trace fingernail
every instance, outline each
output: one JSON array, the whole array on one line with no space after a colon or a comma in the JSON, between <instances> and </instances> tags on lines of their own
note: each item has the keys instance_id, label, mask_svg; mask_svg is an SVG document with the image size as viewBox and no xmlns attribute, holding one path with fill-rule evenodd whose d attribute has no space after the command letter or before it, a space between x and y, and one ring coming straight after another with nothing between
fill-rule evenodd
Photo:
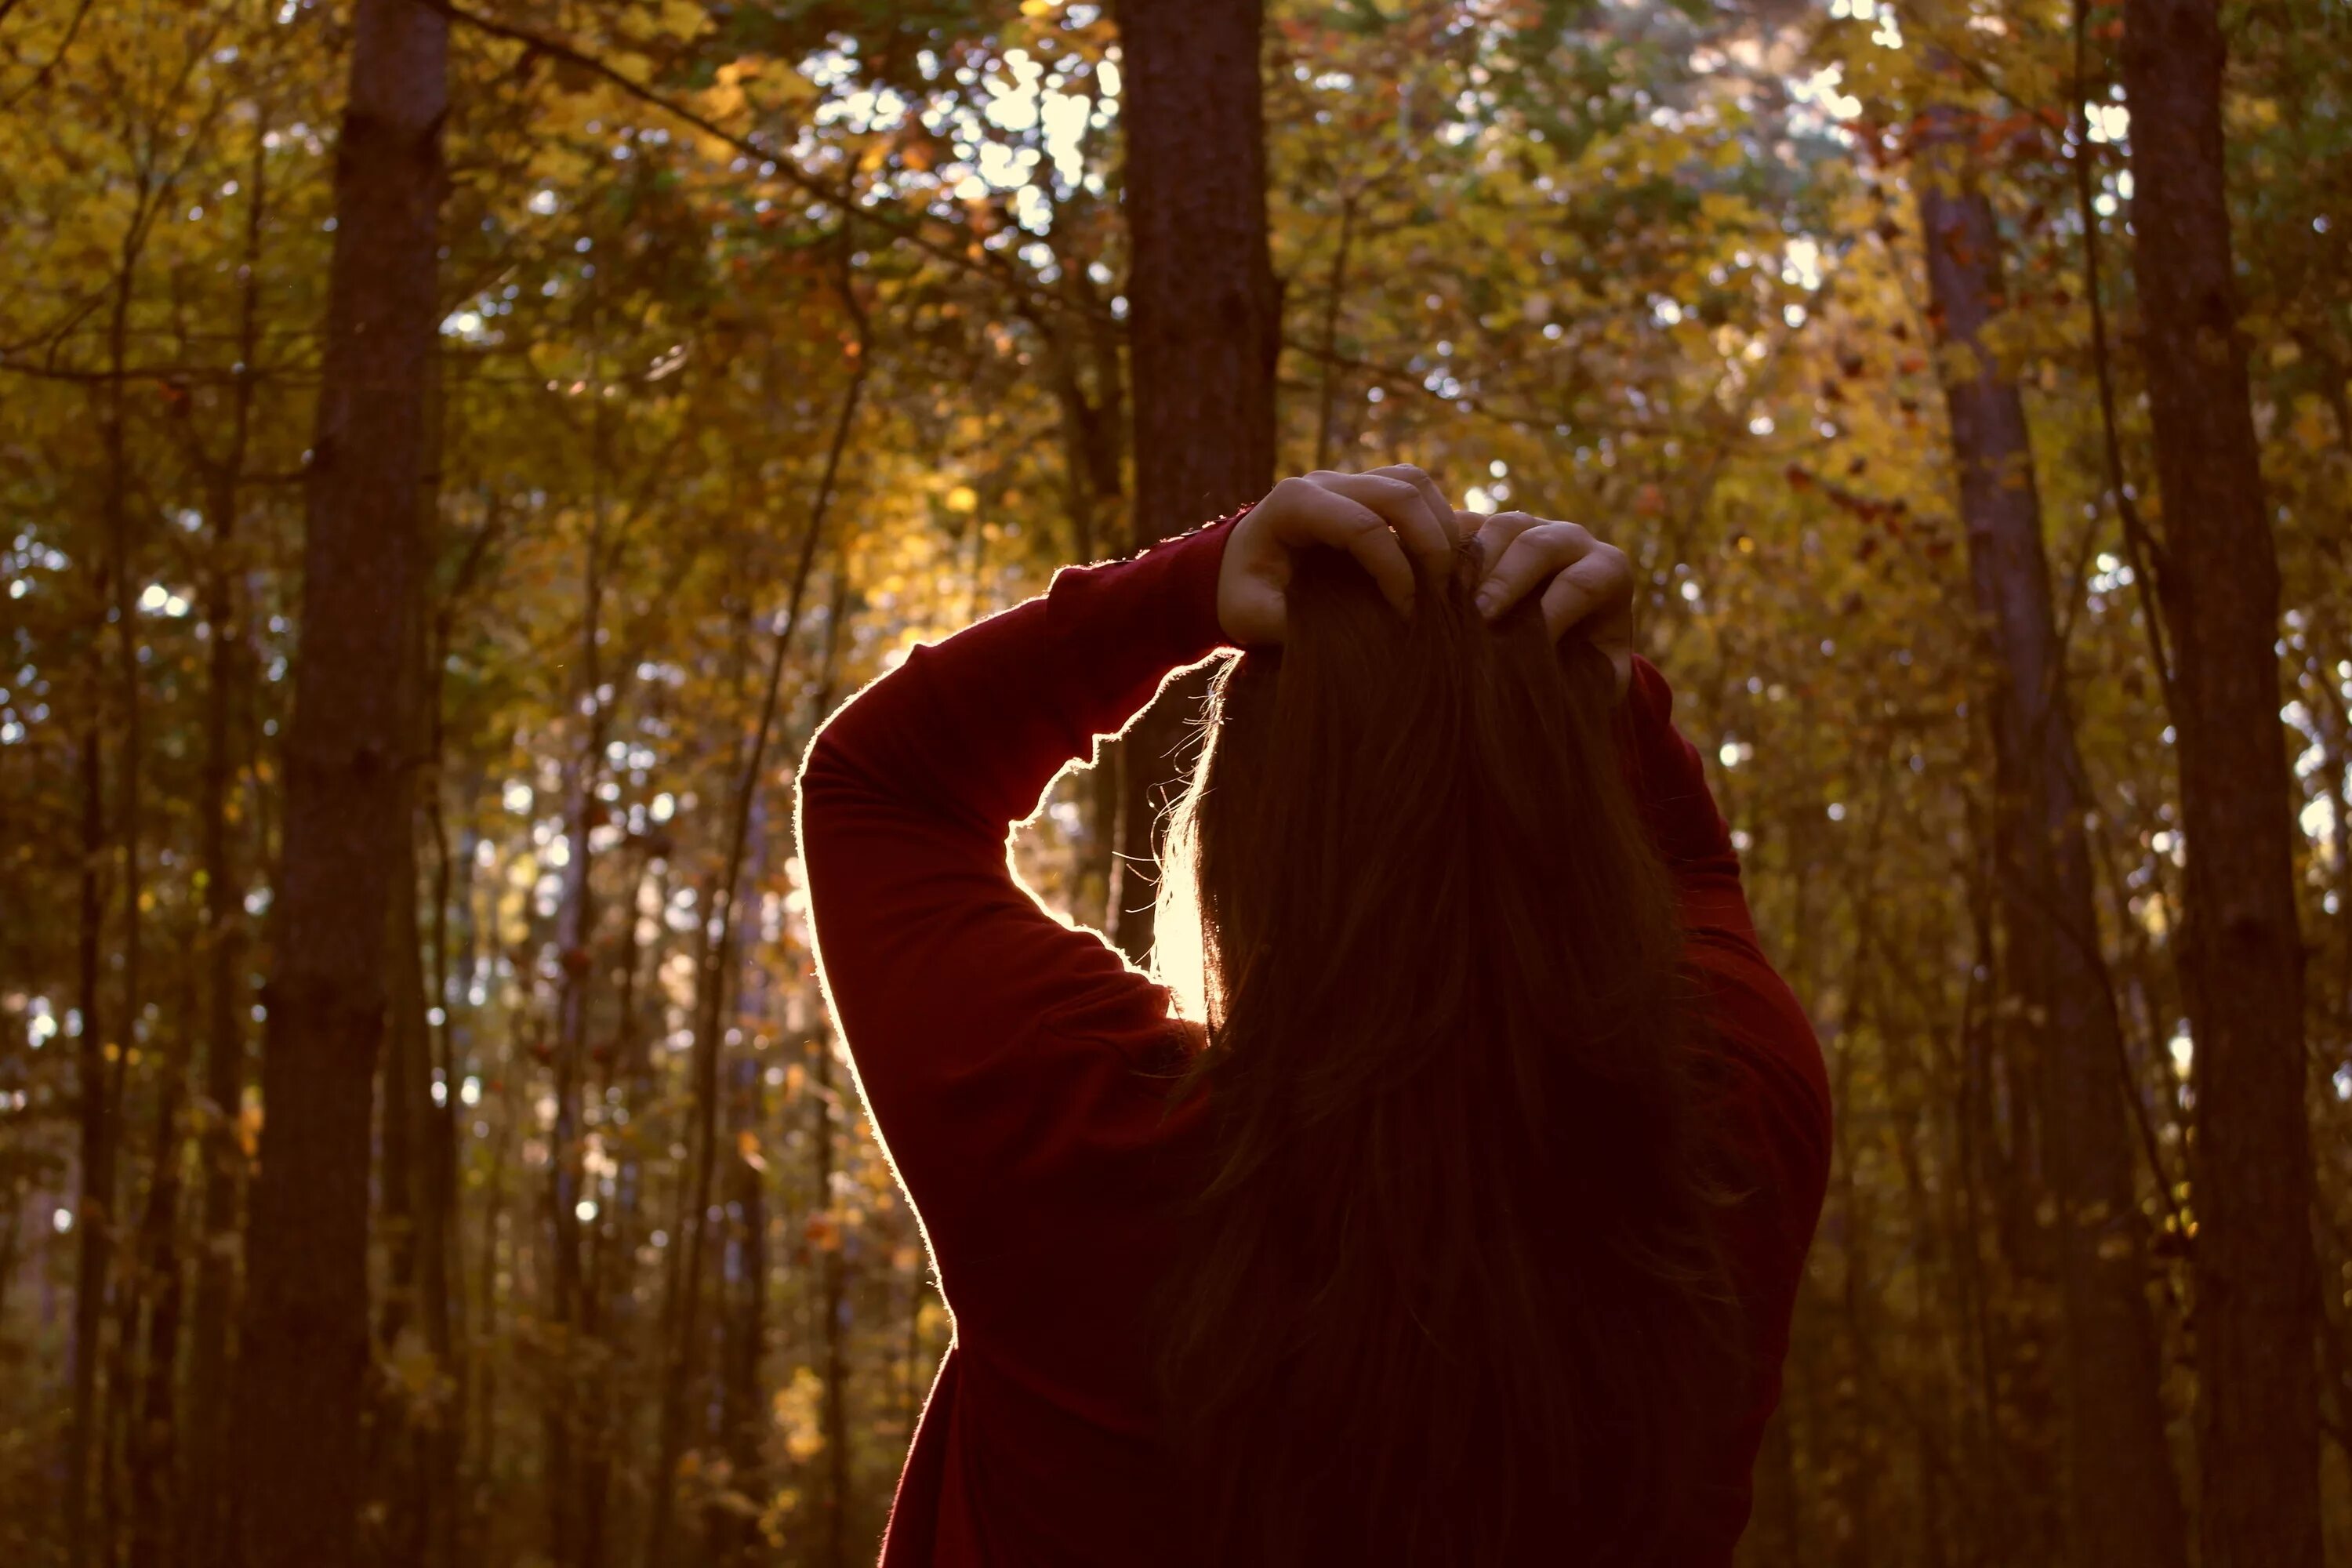
<instances>
[{"instance_id":1,"label":"fingernail","mask_svg":"<svg viewBox=\"0 0 2352 1568\"><path fill-rule=\"evenodd\" d=\"M1475 604L1482 616L1491 617L1495 613L1497 595L1491 591L1482 590L1475 596Z\"/></svg>"}]
</instances>

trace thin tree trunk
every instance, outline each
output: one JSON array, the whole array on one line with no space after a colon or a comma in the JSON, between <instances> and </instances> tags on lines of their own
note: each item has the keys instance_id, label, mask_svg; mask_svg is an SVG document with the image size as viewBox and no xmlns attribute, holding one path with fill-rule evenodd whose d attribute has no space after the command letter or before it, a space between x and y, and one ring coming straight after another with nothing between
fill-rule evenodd
<instances>
[{"instance_id":1,"label":"thin tree trunk","mask_svg":"<svg viewBox=\"0 0 2352 1568\"><path fill-rule=\"evenodd\" d=\"M820 1273L820 1340L824 1356L822 1423L826 1460L821 1568L848 1568L846 1522L848 1499L846 1373L842 1320L845 1294L844 1260L836 1184L835 1121L839 1097L835 1086L833 1037L822 1028L814 1038L814 1076L811 1099L817 1211L829 1221L817 1261Z\"/></svg>"},{"instance_id":2,"label":"thin tree trunk","mask_svg":"<svg viewBox=\"0 0 2352 1568\"><path fill-rule=\"evenodd\" d=\"M147 1319L135 1413L126 1437L131 1522L128 1559L132 1568L161 1568L173 1544L172 1468L184 1280L178 1249L184 1105L189 1065L184 1041L175 1033L164 1049L154 1116L153 1151L134 1275L137 1289L123 1293L121 1367L127 1381L131 1368L131 1346L139 1336L137 1300L146 1298Z\"/></svg>"},{"instance_id":3,"label":"thin tree trunk","mask_svg":"<svg viewBox=\"0 0 2352 1568\"><path fill-rule=\"evenodd\" d=\"M2280 721L2279 572L2263 493L2233 278L2221 104L2225 50L2216 0L2125 0L2124 77L2132 114L2134 261L2163 517L2165 555L2158 582L2175 658L2173 710L2188 857L2181 976L2195 1048L2194 1253L2203 1568L2319 1568L2321 1545L2315 1352L2318 1283L2311 1229L2313 1172L2305 1102L2304 961L2294 884L2292 791Z\"/></svg>"},{"instance_id":4,"label":"thin tree trunk","mask_svg":"<svg viewBox=\"0 0 2352 1568\"><path fill-rule=\"evenodd\" d=\"M423 1366L432 1380L420 1388L404 1377L388 1377L371 1410L378 1429L373 1434L383 1511L378 1555L388 1565L423 1563L446 1500L436 1493L430 1454L445 1412L427 1407L442 1401L441 1380L450 1369L432 1350L429 1333L428 1266L430 1126L434 1116L431 1037L427 1016L414 834L405 834L394 845L394 875L384 931L388 993L379 1190L387 1256L387 1278L377 1336L386 1361L396 1367Z\"/></svg>"},{"instance_id":5,"label":"thin tree trunk","mask_svg":"<svg viewBox=\"0 0 2352 1568\"><path fill-rule=\"evenodd\" d=\"M1058 409L1064 466L1065 510L1071 527L1071 559L1087 563L1103 553L1125 500L1122 463L1126 410L1116 328L1076 258L1065 258L1063 288L1072 308L1058 320L1041 313L1031 318L1048 345ZM1106 742L1087 773L1089 835L1079 858L1071 898L1072 911L1100 910L1099 929L1114 930L1120 879L1118 856L1122 775L1118 745ZM1091 363L1094 380L1091 395L1080 372L1081 362Z\"/></svg>"},{"instance_id":6,"label":"thin tree trunk","mask_svg":"<svg viewBox=\"0 0 2352 1568\"><path fill-rule=\"evenodd\" d=\"M126 387L129 315L143 225L134 222L122 247L110 315L109 347L110 379L101 420L107 467L104 510L111 584L121 732L119 742L114 826L121 862L118 1004L121 1024L105 1089L110 1139L110 1163L119 1154L130 1066L147 1043L143 976L143 820L144 704L140 658L138 564L130 496ZM98 1562L110 1565L115 1558L117 1524L125 1515L118 1498L117 1433L130 1419L132 1356L142 1290L134 1258L117 1281L119 1326L107 1380L106 1418L95 1447L100 1478ZM110 1247L120 1248L123 1234L115 1205L119 1172L106 1172L106 1234Z\"/></svg>"},{"instance_id":7,"label":"thin tree trunk","mask_svg":"<svg viewBox=\"0 0 2352 1568\"><path fill-rule=\"evenodd\" d=\"M482 1220L476 1278L478 1347L469 1353L467 1365L473 1385L467 1397L476 1423L472 1459L478 1484L466 1507L478 1552L489 1534L489 1514L498 1500L488 1479L497 1476L499 1376L500 1363L495 1342L500 1247L507 1190L503 1183L520 1116L518 1078L510 1074L506 1080L485 1186L488 1195Z\"/></svg>"},{"instance_id":8,"label":"thin tree trunk","mask_svg":"<svg viewBox=\"0 0 2352 1568\"><path fill-rule=\"evenodd\" d=\"M271 1348L239 1363L244 1553L254 1568L307 1568L352 1561L362 1480L359 1418L368 1352L367 1242L371 1100L386 1005L385 923L408 815L415 688L410 627L419 562L419 488L428 458L429 381L437 331L437 211L444 184L440 141L446 95L446 19L408 0L359 0L336 177L336 224L304 551L300 641L287 758L285 820L263 1077L266 1119L252 1202L245 1342Z\"/></svg>"},{"instance_id":9,"label":"thin tree trunk","mask_svg":"<svg viewBox=\"0 0 2352 1568\"><path fill-rule=\"evenodd\" d=\"M600 645L602 632L606 415L602 384L593 377L590 530L583 558L580 667L570 706L585 720L585 731L571 767L565 816L569 847L556 922L560 975L554 1058L555 1122L552 1130L549 1196L551 1238L550 1392L545 1415L547 1486L552 1555L565 1568L595 1568L584 1543L601 1500L588 1495L580 1457L587 1424L583 1369L588 1365L590 1329L583 1278L583 1092L589 980L594 972L593 857L591 844L608 720Z\"/></svg>"},{"instance_id":10,"label":"thin tree trunk","mask_svg":"<svg viewBox=\"0 0 2352 1568\"><path fill-rule=\"evenodd\" d=\"M2096 144L2090 142L2084 107L2092 90L2089 70L2088 28L2091 0L2071 0L2073 61L2069 132L2073 139L2077 216L2083 229L2083 284L2089 321L2092 358L2101 424L2102 446L2107 493L2117 512L2126 556L2131 569L2153 669L2168 705L2171 700L2171 660L2155 594L2153 562L2158 553L2125 472L2105 300L2102 218L2096 209Z\"/></svg>"},{"instance_id":11,"label":"thin tree trunk","mask_svg":"<svg viewBox=\"0 0 2352 1568\"><path fill-rule=\"evenodd\" d=\"M1837 1425L1851 1444L1851 1455L1838 1468L1839 1483L1833 1488L1842 1521L1836 1562L1860 1568L1873 1565L1886 1479L1883 1435L1878 1426L1885 1406L1875 1359L1871 1308L1871 1218L1855 1180L1850 1115L1835 1119L1832 1186L1836 1195L1836 1225L1843 1237L1842 1281L1839 1303L1851 1358L1850 1371L1837 1381ZM1851 1105L1852 1066L1858 1052L1839 1041L1861 1021L1853 1016L1855 993L1850 978L1843 988L1848 1016L1822 1025L1822 1046L1832 1066L1832 1100L1837 1105Z\"/></svg>"},{"instance_id":12,"label":"thin tree trunk","mask_svg":"<svg viewBox=\"0 0 2352 1568\"><path fill-rule=\"evenodd\" d=\"M673 1237L665 1310L666 1353L646 1555L646 1568L668 1568L677 1468L683 1449L688 1384L698 1332L709 1204L717 1160L715 1142L722 993L737 933L737 901L751 815L774 725L782 675L873 359L867 321L845 265L840 294L855 323L856 351L783 611L775 624L761 708L734 784L730 828L716 896L700 909L702 936L697 956L697 1023L690 1064L695 1124L677 1234Z\"/></svg>"},{"instance_id":13,"label":"thin tree trunk","mask_svg":"<svg viewBox=\"0 0 2352 1568\"><path fill-rule=\"evenodd\" d=\"M394 886L398 946L392 952L398 1012L415 1030L418 1056L408 1086L414 1137L411 1201L414 1308L434 1376L434 1409L409 1432L415 1521L404 1522L409 1563L446 1567L455 1562L460 1506L457 1486L464 1384L453 1331L453 1256L457 1236L457 1182L456 1143L458 1086L448 1058L448 1003L446 971L447 850L439 799L445 741L441 692L445 648L431 564L439 557L445 417L445 360L436 346L427 364L425 452L416 502L420 563L413 588L412 671L421 695L413 721L423 752L423 764L404 794L405 828L396 842L401 859ZM424 890L418 844L420 814L433 833L436 859L432 887L434 963L429 973L425 962L425 929L418 898Z\"/></svg>"},{"instance_id":14,"label":"thin tree trunk","mask_svg":"<svg viewBox=\"0 0 2352 1568\"><path fill-rule=\"evenodd\" d=\"M719 1377L719 1443L728 1463L727 1488L738 1506L713 1509L709 1528L711 1562L747 1568L754 1559L755 1521L743 1505L755 1505L767 1493L761 1466L763 1410L761 1384L767 1327L767 1215L762 1177L767 1163L758 1146L759 1131L764 1121L761 1076L763 1064L757 1044L770 1011L764 973L747 949L739 949L733 1015L746 1037L746 1047L734 1060L728 1088L729 1208L722 1284L726 1292ZM754 800L746 876L747 897L756 900L766 877L770 830L765 796Z\"/></svg>"},{"instance_id":15,"label":"thin tree trunk","mask_svg":"<svg viewBox=\"0 0 2352 1568\"><path fill-rule=\"evenodd\" d=\"M102 1421L96 1404L104 1347L104 1309L119 1228L115 1207L121 1104L130 1060L142 1037L140 776L143 733L127 444L126 358L130 311L152 190L142 169L133 212L117 258L108 316L109 377L98 410L104 462L100 518L105 551L100 582L112 622L120 718L114 828L122 868L118 1040L92 1039L92 1014L85 1012L84 1037L98 1050L95 1077L82 1085L83 1154L79 1256L67 1489L64 1497L68 1568L82 1568L93 1547L101 1564L112 1561L116 1475L110 1434L129 1381L120 1365L107 1382L107 1412ZM98 1470L100 1532L94 1542L88 1536L88 1489L94 1465ZM97 836L85 842L86 854L103 855L103 796ZM118 1358L128 1354L131 1336L126 1331L115 1342ZM90 910L92 935L103 919L102 907ZM84 745L100 744L94 721ZM137 1297L124 1286L132 1312Z\"/></svg>"},{"instance_id":16,"label":"thin tree trunk","mask_svg":"<svg viewBox=\"0 0 2352 1568\"><path fill-rule=\"evenodd\" d=\"M95 710L78 743L81 799L81 865L79 879L77 952L79 1032L76 1053L79 1128L75 1295L70 1373L71 1400L62 1503L68 1568L80 1568L88 1560L88 1489L91 1466L97 1381L110 1261L108 1211L112 1202L113 1133L108 1109L106 1047L100 1016L100 949L104 919L102 869L107 851L100 737Z\"/></svg>"},{"instance_id":17,"label":"thin tree trunk","mask_svg":"<svg viewBox=\"0 0 2352 1568\"><path fill-rule=\"evenodd\" d=\"M10 1288L16 1279L23 1237L24 1205L22 1189L13 1184L0 1194L0 1202L5 1202L5 1213L0 1213L0 1313L5 1313Z\"/></svg>"},{"instance_id":18,"label":"thin tree trunk","mask_svg":"<svg viewBox=\"0 0 2352 1568\"><path fill-rule=\"evenodd\" d=\"M2028 429L2020 391L1993 356L1988 331L2005 306L1999 230L1965 151L1971 130L1955 110L1934 109L1920 143L1919 205L1976 603L1990 639L1997 682L1990 728L1995 750L1997 893L2005 941L2004 972L2021 1002L2038 1067L2045 1169L2060 1217L2056 1247L2063 1318L2061 1383L2065 1412L2065 1513L2070 1562L2081 1568L2123 1563L2176 1568L2186 1563L2182 1509L2166 1435L2156 1337L2146 1294L2148 1262L2125 1113L2122 1035L2096 922L2080 762L2057 633Z\"/></svg>"},{"instance_id":19,"label":"thin tree trunk","mask_svg":"<svg viewBox=\"0 0 2352 1568\"><path fill-rule=\"evenodd\" d=\"M1326 285L1321 328L1322 363L1319 368L1318 414L1314 461L1316 469L1328 468L1333 459L1339 386L1338 338L1360 192L1351 188L1343 195L1339 234Z\"/></svg>"},{"instance_id":20,"label":"thin tree trunk","mask_svg":"<svg viewBox=\"0 0 2352 1568\"><path fill-rule=\"evenodd\" d=\"M814 1180L814 1213L828 1220L817 1258L824 1398L821 1415L826 1467L821 1562L824 1568L846 1568L849 1479L847 1447L846 1394L847 1375L843 1322L845 1290L844 1236L836 1196L836 1142L834 1122L842 1100L834 1084L833 1038L821 1027L807 1044L814 1048L811 1110ZM811 706L811 734L831 707L838 687L840 642L851 595L845 554L836 553L832 598L818 681Z\"/></svg>"},{"instance_id":21,"label":"thin tree trunk","mask_svg":"<svg viewBox=\"0 0 2352 1568\"><path fill-rule=\"evenodd\" d=\"M206 502L212 535L204 611L209 632L202 772L199 784L200 863L204 875L205 1046L202 1231L195 1280L187 1415L181 1424L183 1554L191 1568L226 1568L227 1550L223 1493L230 1424L229 1374L237 1274L235 1246L248 1161L237 1134L247 1071L247 938L245 871L229 818L233 793L243 772L251 735L239 721L248 700L252 671L237 549L241 486L249 444L256 383L248 373L234 383L229 449L212 468ZM239 299L238 363L253 366L258 348L262 229L268 201L267 105L257 114L247 181L243 280Z\"/></svg>"},{"instance_id":22,"label":"thin tree trunk","mask_svg":"<svg viewBox=\"0 0 2352 1568\"><path fill-rule=\"evenodd\" d=\"M624 1137L618 1143L613 1197L601 1256L610 1259L596 1284L601 1331L621 1352L615 1370L616 1414L609 1428L606 1451L598 1457L594 1483L609 1490L614 1458L631 1450L636 1429L634 1413L642 1402L644 1366L635 1351L638 1337L628 1330L635 1316L633 1279L636 1256L646 1232L643 1143L635 1137ZM624 902L613 1048L614 1076L623 1087L623 1102L632 1121L646 1113L657 1093L649 1032L641 1017L640 972L658 975L663 951L658 922L649 954L639 942L640 907L653 859L661 859L662 870L651 878L657 912L668 905L667 847L649 838L637 844L638 858L625 885L629 889ZM602 1553L611 1527L608 1516L601 1520L590 1550Z\"/></svg>"},{"instance_id":23,"label":"thin tree trunk","mask_svg":"<svg viewBox=\"0 0 2352 1568\"><path fill-rule=\"evenodd\" d=\"M2318 699L2315 712L2322 751L2323 797L2330 803L2328 855L2335 881L2336 912L2339 921L2352 920L2352 718L2329 655L2352 644L2342 642L2322 651L2315 686ZM2336 955L2341 971L2336 981L2336 1012L2339 1018L2352 1023L2352 929L2339 934Z\"/></svg>"},{"instance_id":24,"label":"thin tree trunk","mask_svg":"<svg viewBox=\"0 0 2352 1568\"><path fill-rule=\"evenodd\" d=\"M2036 1160L2038 1139L2034 1103L2016 1058L2025 1041L2005 1018L2005 956L1997 939L2000 859L1991 805L1971 798L1968 810L1970 858L1969 911L1974 964L1987 978L1967 1043L1967 1185L1973 1240L1991 1237L1990 1256L1977 1255L1978 1343L1988 1448L2008 1508L1992 1521L1997 1561L2054 1559L2063 1548L2056 1487L2021 1485L2023 1478L2050 1474L2057 1461L2050 1436L2059 1419L2053 1407L2053 1265L2036 1217L2046 1185Z\"/></svg>"},{"instance_id":25,"label":"thin tree trunk","mask_svg":"<svg viewBox=\"0 0 2352 1568\"><path fill-rule=\"evenodd\" d=\"M1116 9L1123 49L1126 210L1132 258L1128 287L1136 476L1135 544L1148 545L1260 497L1273 485L1276 453L1275 380L1282 315L1267 235L1261 60L1264 0L1122 0ZM1203 689L1198 680L1174 685L1129 730L1120 747L1125 777L1120 821L1122 867L1129 872L1155 862L1160 805L1181 769L1173 759ZM1117 942L1133 959L1148 956L1152 936L1152 899L1122 888L1115 912Z\"/></svg>"},{"instance_id":26,"label":"thin tree trunk","mask_svg":"<svg viewBox=\"0 0 2352 1568\"><path fill-rule=\"evenodd\" d=\"M428 773L420 768L403 776L403 832L395 835L384 931L387 988L377 1189L386 1266L377 1334L382 1360L394 1374L381 1378L369 1408L369 1472L376 1489L372 1553L385 1563L421 1563L445 1500L435 1496L430 1452L444 1413L438 1409L446 1363L432 1352L419 1324L429 1310L424 1298L432 1184L428 1173L434 1104L433 1050L418 902L419 869L415 830L418 790ZM412 578L405 668L421 689L429 674L428 592L438 485L439 358L436 353L427 367L425 453L416 495L419 568ZM420 704L412 718L415 749L429 752L434 742Z\"/></svg>"},{"instance_id":27,"label":"thin tree trunk","mask_svg":"<svg viewBox=\"0 0 2352 1568\"><path fill-rule=\"evenodd\" d=\"M463 1266L464 1216L459 1206L458 1123L463 1106L454 1041L454 1016L459 1000L451 968L453 906L465 909L462 927L470 966L474 928L470 909L474 836L468 831L459 853L452 854L445 803L447 743L445 679L454 613L454 587L436 602L430 653L424 670L426 689L427 779L420 795L435 853L432 891L431 1045L446 1091L429 1123L426 1220L430 1230L420 1237L423 1294L428 1345L453 1382L446 1420L431 1436L431 1490L441 1507L426 1545L428 1568L453 1568L460 1561L469 1508L460 1490L475 1385L475 1352L459 1353L467 1310ZM460 581L494 536L500 513L493 492L481 530L469 544ZM442 417L436 395L435 446L440 447ZM438 504L427 513L437 537ZM466 868L463 892L456 883L459 866ZM442 363L436 358L436 387Z\"/></svg>"}]
</instances>

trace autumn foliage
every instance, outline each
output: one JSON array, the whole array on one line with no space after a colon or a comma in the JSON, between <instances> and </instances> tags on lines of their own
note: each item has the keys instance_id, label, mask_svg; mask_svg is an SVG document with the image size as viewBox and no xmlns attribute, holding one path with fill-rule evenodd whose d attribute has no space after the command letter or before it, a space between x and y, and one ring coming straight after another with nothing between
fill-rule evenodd
<instances>
[{"instance_id":1,"label":"autumn foliage","mask_svg":"<svg viewBox=\"0 0 2352 1568\"><path fill-rule=\"evenodd\" d=\"M265 1358L317 1205L257 1203L257 1164L320 1083L349 1119L349 1302L352 1550L384 1563L866 1562L950 1320L824 1012L792 836L792 768L821 715L911 647L1039 591L1057 564L1112 555L1262 468L1173 345L1130 330L1133 144L1152 208L1214 196L1167 129L1131 126L1118 16L1077 0L578 6L551 0L0 0L0 1557L27 1563L230 1564L310 1453L251 1439ZM1274 471L1418 462L1472 504L1578 519L1635 557L1644 651L1672 675L1742 852L1765 946L1813 1013L1838 1101L1836 1166L1743 1553L1759 1567L2081 1563L2352 1563L2352 17L2325 0L2230 8L2214 138L2152 146L2126 100L2195 88L2142 40L2203 37L2190 0L1691 5L1662 0L1269 0L1262 26L1263 180L1271 281L1243 314L1270 389ZM428 245L436 292L416 364L409 504L323 474L321 395L385 362L335 351L331 281L352 259L355 24L390 4L447 26ZM1015 844L1045 901L1117 933L1149 781L1072 773ZM312 716L389 694L360 773L383 798L372 904L318 847L349 826L292 741L304 659L328 642L383 647ZM383 987L368 1050L281 1081L263 1058L307 1005L289 900L365 921L349 952ZM409 581L352 566L341 639L303 626L305 550L370 496L415 550ZM2134 214L2184 212L2168 180L2207 144L2227 220L2147 247ZM2235 403L2192 431L2238 479L2189 495L2175 410ZM2244 1300L2287 1325L2278 1379L2242 1353ZM2214 590L2266 539L2276 610ZM2252 1546L2214 1540L2279 1475ZM2252 1019L2229 969L2263 976Z\"/></svg>"}]
</instances>

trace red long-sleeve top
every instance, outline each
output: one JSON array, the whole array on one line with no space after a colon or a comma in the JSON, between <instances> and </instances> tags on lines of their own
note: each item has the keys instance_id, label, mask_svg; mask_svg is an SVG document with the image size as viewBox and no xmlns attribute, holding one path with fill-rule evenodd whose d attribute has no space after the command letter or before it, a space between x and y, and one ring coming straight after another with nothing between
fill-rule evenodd
<instances>
[{"instance_id":1,"label":"red long-sleeve top","mask_svg":"<svg viewBox=\"0 0 2352 1568\"><path fill-rule=\"evenodd\" d=\"M800 833L822 979L878 1133L924 1229L955 1328L899 1479L882 1553L882 1568L1173 1564L1171 1518L1181 1509L1159 1440L1147 1308L1163 1279L1174 1215L1198 1188L1204 1123L1199 1101L1171 1109L1166 1065L1172 1022L1168 994L1090 931L1074 928L1041 906L1009 868L1007 826L1032 815L1055 773L1144 708L1166 677L1222 647L1214 590L1229 521L1165 543L1129 562L1060 572L1048 593L910 656L835 715L812 746L800 783ZM1637 660L1622 742L1645 822L1677 885L1687 953L1734 1098L1718 1121L1749 1193L1720 1223L1758 1374L1758 1394L1732 1445L1699 1565L1722 1568L1747 1521L1753 1456L1779 1394L1794 1296L1821 1205L1829 1160L1829 1099L1821 1054L1805 1014L1759 952L1732 848L1694 750L1672 727L1665 680Z\"/></svg>"}]
</instances>

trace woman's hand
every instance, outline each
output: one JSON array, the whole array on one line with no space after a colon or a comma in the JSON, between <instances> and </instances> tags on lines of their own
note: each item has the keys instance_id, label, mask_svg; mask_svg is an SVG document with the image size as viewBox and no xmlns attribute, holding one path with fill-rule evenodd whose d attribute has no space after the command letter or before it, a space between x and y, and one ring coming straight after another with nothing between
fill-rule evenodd
<instances>
[{"instance_id":1,"label":"woman's hand","mask_svg":"<svg viewBox=\"0 0 2352 1568\"><path fill-rule=\"evenodd\" d=\"M1225 636L1238 646L1279 643L1286 630L1286 595L1297 551L1318 546L1344 550L1358 560L1401 614L1411 616L1414 592L1413 559L1439 580L1452 570L1457 514L1430 478L1416 467L1399 465L1354 475L1324 470L1284 479L1236 524L1224 550L1217 590L1217 613Z\"/></svg>"},{"instance_id":2,"label":"woman's hand","mask_svg":"<svg viewBox=\"0 0 2352 1568\"><path fill-rule=\"evenodd\" d=\"M1589 638L1612 663L1621 696L1631 683L1633 570L1623 552L1598 540L1580 525L1510 511L1480 519L1475 536L1485 571L1475 596L1480 612L1491 621L1532 592L1541 592L1540 605L1548 630L1556 640L1574 628Z\"/></svg>"}]
</instances>

